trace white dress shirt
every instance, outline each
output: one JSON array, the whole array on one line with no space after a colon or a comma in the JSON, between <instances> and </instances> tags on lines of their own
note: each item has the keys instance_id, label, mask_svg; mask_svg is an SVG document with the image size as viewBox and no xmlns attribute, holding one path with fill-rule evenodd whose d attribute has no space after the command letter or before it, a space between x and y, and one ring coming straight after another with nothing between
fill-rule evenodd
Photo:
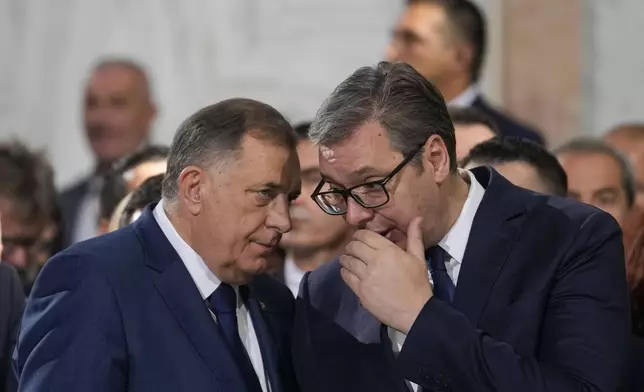
<instances>
[{"instance_id":1,"label":"white dress shirt","mask_svg":"<svg viewBox=\"0 0 644 392\"><path fill-rule=\"evenodd\" d=\"M94 237L98 235L98 226L100 215L100 194L104 182L102 177L94 177L89 180L88 186L88 190L81 201L78 210L72 234L72 243L80 242Z\"/></svg>"},{"instance_id":2,"label":"white dress shirt","mask_svg":"<svg viewBox=\"0 0 644 392\"><path fill-rule=\"evenodd\" d=\"M464 91L456 97L449 102L448 101L448 106L452 107L463 108L470 107L474 102L479 95L480 91L479 87L475 84L471 85Z\"/></svg>"},{"instance_id":3,"label":"white dress shirt","mask_svg":"<svg viewBox=\"0 0 644 392\"><path fill-rule=\"evenodd\" d=\"M475 215L484 196L485 190L470 171L461 171L460 172L469 174L470 186L467 197L460 214L453 226L438 244L447 254L445 263L448 274L455 286L457 285L458 277ZM392 346L395 356L401 351L405 341L406 335L389 327L388 334L392 342ZM415 392L418 391L418 385L408 382L411 390ZM430 281L432 281L431 275L428 271Z\"/></svg>"},{"instance_id":4,"label":"white dress shirt","mask_svg":"<svg viewBox=\"0 0 644 392\"><path fill-rule=\"evenodd\" d=\"M300 283L306 273L306 272L298 267L295 263L291 254L287 253L284 264L284 282L287 287L292 291L294 297L297 297L299 290Z\"/></svg>"},{"instance_id":5,"label":"white dress shirt","mask_svg":"<svg viewBox=\"0 0 644 392\"><path fill-rule=\"evenodd\" d=\"M183 240L169 220L164 210L162 201L160 201L154 209L153 214L156 220L164 234L182 260L196 285L204 301L218 288L221 282L211 271L200 256ZM256 333L248 310L239 296L238 286L233 286L237 294L237 314L238 328L241 340L245 347L257 375L263 391L270 392L270 384L267 379L264 369L261 351ZM216 316L211 312L214 322L217 322Z\"/></svg>"}]
</instances>

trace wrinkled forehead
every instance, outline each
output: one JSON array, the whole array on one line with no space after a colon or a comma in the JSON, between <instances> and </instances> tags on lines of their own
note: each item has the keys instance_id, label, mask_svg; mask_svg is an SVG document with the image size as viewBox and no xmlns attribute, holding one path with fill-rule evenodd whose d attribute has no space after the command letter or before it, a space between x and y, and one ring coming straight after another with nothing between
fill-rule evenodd
<instances>
[{"instance_id":1,"label":"wrinkled forehead","mask_svg":"<svg viewBox=\"0 0 644 392\"><path fill-rule=\"evenodd\" d=\"M387 172L400 161L402 155L392 147L388 134L382 127L376 124L368 124L359 128L350 136L340 142L329 145L322 144L318 146L320 171L323 177L328 181L343 185L351 185L362 180L371 168L371 172Z\"/></svg>"}]
</instances>

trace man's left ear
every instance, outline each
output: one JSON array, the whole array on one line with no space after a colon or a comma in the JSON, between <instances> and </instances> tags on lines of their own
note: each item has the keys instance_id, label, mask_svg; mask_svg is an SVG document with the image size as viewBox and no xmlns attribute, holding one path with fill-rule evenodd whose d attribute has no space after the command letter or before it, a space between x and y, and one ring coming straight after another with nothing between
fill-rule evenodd
<instances>
[{"instance_id":1,"label":"man's left ear","mask_svg":"<svg viewBox=\"0 0 644 392\"><path fill-rule=\"evenodd\" d=\"M425 148L423 156L424 164L426 166L426 170L433 170L434 177L437 183L442 183L449 176L450 170L450 158L445 144L443 140L439 135L435 134L430 137L425 144Z\"/></svg>"}]
</instances>

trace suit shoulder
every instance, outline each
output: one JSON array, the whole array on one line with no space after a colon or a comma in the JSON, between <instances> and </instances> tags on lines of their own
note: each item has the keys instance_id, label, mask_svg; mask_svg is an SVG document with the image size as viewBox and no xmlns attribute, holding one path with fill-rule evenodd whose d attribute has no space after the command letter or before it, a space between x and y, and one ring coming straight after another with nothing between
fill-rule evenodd
<instances>
[{"instance_id":1,"label":"suit shoulder","mask_svg":"<svg viewBox=\"0 0 644 392\"><path fill-rule=\"evenodd\" d=\"M315 270L306 274L300 286L299 295L306 298L313 303L324 302L335 302L339 300L346 286L340 275L340 269L339 258L323 265Z\"/></svg>"},{"instance_id":2,"label":"suit shoulder","mask_svg":"<svg viewBox=\"0 0 644 392\"><path fill-rule=\"evenodd\" d=\"M570 199L556 196L547 196L546 202L535 213L540 215L552 228L551 233L566 237L575 244L574 248L582 249L587 246L599 246L608 240L612 240L621 242L621 230L619 225L615 219L609 214L593 206Z\"/></svg>"},{"instance_id":3,"label":"suit shoulder","mask_svg":"<svg viewBox=\"0 0 644 392\"><path fill-rule=\"evenodd\" d=\"M506 112L500 110L491 105L484 100L482 100L478 103L477 107L488 114L492 118L503 135L504 136L511 136L527 138L543 145L543 135L537 130L531 126L523 122Z\"/></svg>"},{"instance_id":4,"label":"suit shoulder","mask_svg":"<svg viewBox=\"0 0 644 392\"><path fill-rule=\"evenodd\" d=\"M141 245L134 231L130 226L120 230L77 243L53 256L45 265L40 275L47 275L50 271L73 271L75 276L80 277L87 274L98 273L117 276L122 275L124 271L131 270L138 267L143 257Z\"/></svg>"}]
</instances>

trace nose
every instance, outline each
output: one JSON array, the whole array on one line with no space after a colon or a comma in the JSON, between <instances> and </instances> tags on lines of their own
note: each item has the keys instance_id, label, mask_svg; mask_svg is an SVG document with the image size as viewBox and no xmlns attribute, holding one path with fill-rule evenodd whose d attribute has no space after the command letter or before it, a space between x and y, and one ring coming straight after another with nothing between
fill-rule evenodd
<instances>
[{"instance_id":1,"label":"nose","mask_svg":"<svg viewBox=\"0 0 644 392\"><path fill-rule=\"evenodd\" d=\"M359 227L366 223L372 219L374 214L372 210L361 206L356 201L351 198L347 199L347 211L345 217L346 222L355 227Z\"/></svg>"},{"instance_id":2,"label":"nose","mask_svg":"<svg viewBox=\"0 0 644 392\"><path fill-rule=\"evenodd\" d=\"M292 226L291 220L289 212L289 203L286 196L280 195L273 203L272 208L270 209L266 219L266 226L268 227L277 229L281 233L285 233L291 230Z\"/></svg>"}]
</instances>

